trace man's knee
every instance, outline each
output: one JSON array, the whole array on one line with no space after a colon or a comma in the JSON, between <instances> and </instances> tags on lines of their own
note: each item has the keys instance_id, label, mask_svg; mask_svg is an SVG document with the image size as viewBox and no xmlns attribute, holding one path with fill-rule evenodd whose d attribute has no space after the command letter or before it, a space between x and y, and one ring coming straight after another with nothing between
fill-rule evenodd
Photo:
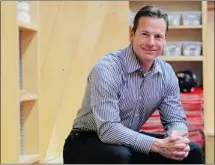
<instances>
[{"instance_id":1,"label":"man's knee","mask_svg":"<svg viewBox=\"0 0 215 165\"><path fill-rule=\"evenodd\" d=\"M192 161L194 162L192 163L196 163L200 164L203 163L203 154L202 147L198 144L194 142L190 142L189 144L190 148L190 152L188 156L188 159L190 159L189 162Z\"/></svg>"},{"instance_id":2,"label":"man's knee","mask_svg":"<svg viewBox=\"0 0 215 165\"><path fill-rule=\"evenodd\" d=\"M189 144L190 148L190 151L193 152L198 155L202 155L203 154L202 147L198 144L194 142L190 142Z\"/></svg>"}]
</instances>

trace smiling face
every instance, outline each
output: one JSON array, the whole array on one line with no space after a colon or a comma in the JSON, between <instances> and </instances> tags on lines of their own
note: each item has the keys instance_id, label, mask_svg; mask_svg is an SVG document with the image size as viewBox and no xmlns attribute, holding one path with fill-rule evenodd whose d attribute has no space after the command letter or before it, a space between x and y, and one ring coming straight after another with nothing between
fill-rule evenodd
<instances>
[{"instance_id":1,"label":"smiling face","mask_svg":"<svg viewBox=\"0 0 215 165\"><path fill-rule=\"evenodd\" d=\"M135 32L132 29L131 33L130 38L133 48L134 51L140 62L144 63L148 61L149 61L153 62L156 57L160 55L166 43L166 25L167 27L165 20L162 18L143 16L139 19L137 28Z\"/></svg>"}]
</instances>

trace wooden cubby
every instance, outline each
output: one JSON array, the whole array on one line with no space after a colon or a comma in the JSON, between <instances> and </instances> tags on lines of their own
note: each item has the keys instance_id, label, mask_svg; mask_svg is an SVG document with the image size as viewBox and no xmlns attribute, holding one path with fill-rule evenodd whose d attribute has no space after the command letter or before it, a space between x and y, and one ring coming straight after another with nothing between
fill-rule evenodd
<instances>
[{"instance_id":1,"label":"wooden cubby","mask_svg":"<svg viewBox=\"0 0 215 165\"><path fill-rule=\"evenodd\" d=\"M39 62L38 58L39 54L39 1L26 1L29 5L30 9L29 13L30 17L30 23L21 20L17 20L18 24L19 44L19 89L20 93L19 98L20 110L19 108L20 118L20 125L19 123L20 131L20 163L34 163L39 161L39 101L38 97L39 93Z\"/></svg>"},{"instance_id":2,"label":"wooden cubby","mask_svg":"<svg viewBox=\"0 0 215 165\"><path fill-rule=\"evenodd\" d=\"M20 103L20 163L34 163L34 162L39 160L39 143L38 124L39 126L38 119L38 105L37 101L24 101Z\"/></svg>"}]
</instances>

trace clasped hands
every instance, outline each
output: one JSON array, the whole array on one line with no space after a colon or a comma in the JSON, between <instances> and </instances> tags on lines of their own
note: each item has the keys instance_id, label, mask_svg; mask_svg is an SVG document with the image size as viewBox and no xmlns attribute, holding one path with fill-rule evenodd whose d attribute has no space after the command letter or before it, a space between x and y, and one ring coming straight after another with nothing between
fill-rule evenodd
<instances>
[{"instance_id":1,"label":"clasped hands","mask_svg":"<svg viewBox=\"0 0 215 165\"><path fill-rule=\"evenodd\" d=\"M179 132L173 131L171 135L163 139L157 139L156 142L156 146L157 146L155 150L162 155L167 158L176 160L180 161L187 157L189 153L190 150L189 143L190 142L188 138L186 137L188 133L186 132Z\"/></svg>"}]
</instances>

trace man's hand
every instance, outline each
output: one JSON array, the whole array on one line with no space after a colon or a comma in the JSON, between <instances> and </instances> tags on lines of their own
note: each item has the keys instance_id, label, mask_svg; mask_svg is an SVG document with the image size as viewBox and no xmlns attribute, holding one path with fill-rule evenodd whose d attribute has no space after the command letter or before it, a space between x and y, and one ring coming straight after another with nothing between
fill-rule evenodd
<instances>
[{"instance_id":1,"label":"man's hand","mask_svg":"<svg viewBox=\"0 0 215 165\"><path fill-rule=\"evenodd\" d=\"M184 158L182 155L181 160L182 160L188 156L190 149L189 142L190 142L188 138L187 140L188 133L186 132L181 132L173 131L171 135L170 134L170 139L171 139L175 137L176 138L177 136L181 136L181 140L180 140L175 143L182 143L186 144L186 146L184 150L180 151L176 151L175 150L174 155L177 156L172 158L177 160L178 156L177 155L181 153L179 152L185 152Z\"/></svg>"},{"instance_id":2,"label":"man's hand","mask_svg":"<svg viewBox=\"0 0 215 165\"><path fill-rule=\"evenodd\" d=\"M160 153L162 155L167 158L177 160L183 160L188 154L190 149L188 143L189 145L189 141L185 136L188 134L186 133L178 133L175 132L168 137L164 139L156 139L152 146L152 151Z\"/></svg>"}]
</instances>

